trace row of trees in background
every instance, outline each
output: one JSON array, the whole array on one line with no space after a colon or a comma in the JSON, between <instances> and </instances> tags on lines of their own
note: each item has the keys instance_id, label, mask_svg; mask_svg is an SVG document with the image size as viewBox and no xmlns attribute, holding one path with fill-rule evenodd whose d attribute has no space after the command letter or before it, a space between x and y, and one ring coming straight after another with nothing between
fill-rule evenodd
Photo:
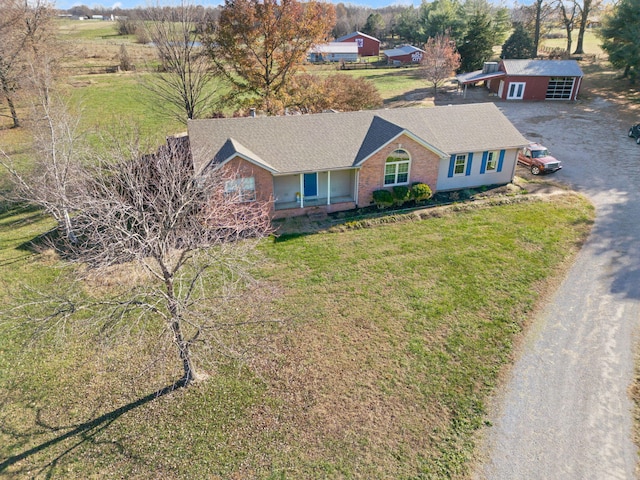
<instances>
[{"instance_id":1,"label":"row of trees in background","mask_svg":"<svg viewBox=\"0 0 640 480\"><path fill-rule=\"evenodd\" d=\"M216 92L211 89L214 77L224 78L231 87L231 94L222 99L227 102L218 111L232 103L236 111L255 106L273 114L304 104L310 111L312 98L300 99L301 93L292 94L291 82L311 45L332 39L339 25L359 28L373 34L378 33L389 41L405 41L422 46L438 36L450 39L461 57L457 71L470 71L482 68L483 63L493 57L493 46L504 44L502 58L535 58L544 28L552 19L559 20L567 27L568 49L572 45L571 30L579 25L576 53L581 53L584 33L590 11L599 5L593 0L536 0L532 5L517 7L511 10L491 4L486 0L437 0L422 3L419 7L390 7L373 10L360 7L313 2L302 4L294 0L275 1L227 0L224 6L211 9L185 3L172 7L151 7L128 11L118 20L121 33L136 31L155 45L164 72L146 85L170 107L171 113L182 120L214 114L211 100ZM38 56L34 53L53 44L49 24L52 13L47 3L26 4L13 0L2 0L3 15L0 36L6 39L0 46L0 83L15 126L19 123L12 96L20 89L20 72ZM610 35L605 44L617 63L632 48L621 48L619 39ZM348 93L368 95L371 89L362 80L359 92L352 83L338 97ZM373 94L363 103L374 105L379 101ZM630 65L622 67L631 76L635 70ZM510 30L514 33L504 43ZM350 100L342 104L360 103Z\"/></svg>"},{"instance_id":2,"label":"row of trees in background","mask_svg":"<svg viewBox=\"0 0 640 480\"><path fill-rule=\"evenodd\" d=\"M0 84L3 100L6 105L14 127L18 127L21 123L16 106L19 93L49 88L47 82L55 76L63 50L56 40L56 30L52 20L54 13L49 2L38 0L27 2L16 0L0 0Z\"/></svg>"}]
</instances>

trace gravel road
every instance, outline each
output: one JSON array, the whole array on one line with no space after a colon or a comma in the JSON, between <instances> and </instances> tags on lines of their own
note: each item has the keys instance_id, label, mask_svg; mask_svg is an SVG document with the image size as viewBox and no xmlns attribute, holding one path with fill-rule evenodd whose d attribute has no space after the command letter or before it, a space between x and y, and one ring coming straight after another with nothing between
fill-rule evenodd
<instances>
[{"instance_id":1,"label":"gravel road","mask_svg":"<svg viewBox=\"0 0 640 480\"><path fill-rule=\"evenodd\" d=\"M498 106L529 140L542 142L563 163L564 169L547 178L565 183L588 196L596 206L597 216L592 233L560 287L549 295L548 302L534 322L504 389L495 400L490 417L493 426L486 428L482 447L483 461L476 468L473 477L480 480L637 479L638 454L632 439L632 403L627 392L632 381L640 312L640 147L626 135L631 118L623 119L614 104L603 98L595 97L578 103L543 103L497 102Z\"/></svg>"}]
</instances>

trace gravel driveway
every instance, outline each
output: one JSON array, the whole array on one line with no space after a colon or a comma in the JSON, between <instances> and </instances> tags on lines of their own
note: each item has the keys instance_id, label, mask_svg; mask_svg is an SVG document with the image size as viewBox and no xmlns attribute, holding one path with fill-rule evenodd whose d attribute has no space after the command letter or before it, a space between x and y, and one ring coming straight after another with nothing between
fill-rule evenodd
<instances>
[{"instance_id":1,"label":"gravel driveway","mask_svg":"<svg viewBox=\"0 0 640 480\"><path fill-rule=\"evenodd\" d=\"M528 139L542 142L563 163L564 169L547 178L568 184L588 196L596 206L597 218L591 235L562 284L555 292L548 292L548 302L528 332L525 344L502 393L495 399L490 418L492 426L485 429L482 463L475 469L474 478L482 480L636 479L638 458L632 439L632 403L627 393L633 377L634 353L640 310L640 146L626 136L630 122L621 118L615 105L602 97L578 103L545 103L497 102L498 106Z\"/></svg>"}]
</instances>

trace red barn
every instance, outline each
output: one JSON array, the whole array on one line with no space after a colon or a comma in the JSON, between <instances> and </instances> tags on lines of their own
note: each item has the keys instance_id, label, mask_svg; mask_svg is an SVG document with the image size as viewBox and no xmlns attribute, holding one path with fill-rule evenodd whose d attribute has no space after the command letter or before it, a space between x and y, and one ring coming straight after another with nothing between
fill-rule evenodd
<instances>
[{"instance_id":1,"label":"red barn","mask_svg":"<svg viewBox=\"0 0 640 480\"><path fill-rule=\"evenodd\" d=\"M474 84L484 81L488 89L499 97L506 100L576 100L582 83L583 73L575 60L533 60L505 59L498 64L487 62L484 70L457 75L456 79L462 85Z\"/></svg>"},{"instance_id":2,"label":"red barn","mask_svg":"<svg viewBox=\"0 0 640 480\"><path fill-rule=\"evenodd\" d=\"M355 42L358 46L358 52L359 56L378 56L380 52L380 40L358 31L341 37L335 40L335 42Z\"/></svg>"},{"instance_id":3,"label":"red barn","mask_svg":"<svg viewBox=\"0 0 640 480\"><path fill-rule=\"evenodd\" d=\"M401 65L412 64L416 64L422 61L425 51L419 48L409 45L405 45L392 49L383 51L383 54L386 58L388 64L394 65L403 64Z\"/></svg>"}]
</instances>

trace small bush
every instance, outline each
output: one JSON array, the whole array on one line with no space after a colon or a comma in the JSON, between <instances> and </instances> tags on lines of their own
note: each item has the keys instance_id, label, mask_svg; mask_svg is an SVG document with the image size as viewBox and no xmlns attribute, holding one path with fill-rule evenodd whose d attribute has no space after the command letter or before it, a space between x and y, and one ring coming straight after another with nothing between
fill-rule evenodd
<instances>
[{"instance_id":1,"label":"small bush","mask_svg":"<svg viewBox=\"0 0 640 480\"><path fill-rule=\"evenodd\" d=\"M392 190L393 190L392 196L395 204L399 206L405 203L410 197L410 189L406 186L394 186Z\"/></svg>"},{"instance_id":2,"label":"small bush","mask_svg":"<svg viewBox=\"0 0 640 480\"><path fill-rule=\"evenodd\" d=\"M433 194L431 189L428 184L420 183L414 183L411 188L411 197L417 202L427 200L431 198Z\"/></svg>"},{"instance_id":3,"label":"small bush","mask_svg":"<svg viewBox=\"0 0 640 480\"><path fill-rule=\"evenodd\" d=\"M117 21L116 27L118 34L122 36L127 35L135 35L138 31L139 26L138 22L129 18L119 18Z\"/></svg>"},{"instance_id":4,"label":"small bush","mask_svg":"<svg viewBox=\"0 0 640 480\"><path fill-rule=\"evenodd\" d=\"M464 189L460 191L461 199L471 199L475 193L474 190L470 189Z\"/></svg>"},{"instance_id":5,"label":"small bush","mask_svg":"<svg viewBox=\"0 0 640 480\"><path fill-rule=\"evenodd\" d=\"M147 44L151 42L151 39L148 34L144 28L138 28L135 34L136 38L136 42L140 44Z\"/></svg>"},{"instance_id":6,"label":"small bush","mask_svg":"<svg viewBox=\"0 0 640 480\"><path fill-rule=\"evenodd\" d=\"M386 190L377 190L373 192L373 198L374 202L379 208L383 208L388 207L393 205L394 201L393 195L390 191Z\"/></svg>"},{"instance_id":7,"label":"small bush","mask_svg":"<svg viewBox=\"0 0 640 480\"><path fill-rule=\"evenodd\" d=\"M126 71L132 70L133 68L130 57L126 48L124 44L122 44L118 55L119 61L119 66L121 70Z\"/></svg>"}]
</instances>

